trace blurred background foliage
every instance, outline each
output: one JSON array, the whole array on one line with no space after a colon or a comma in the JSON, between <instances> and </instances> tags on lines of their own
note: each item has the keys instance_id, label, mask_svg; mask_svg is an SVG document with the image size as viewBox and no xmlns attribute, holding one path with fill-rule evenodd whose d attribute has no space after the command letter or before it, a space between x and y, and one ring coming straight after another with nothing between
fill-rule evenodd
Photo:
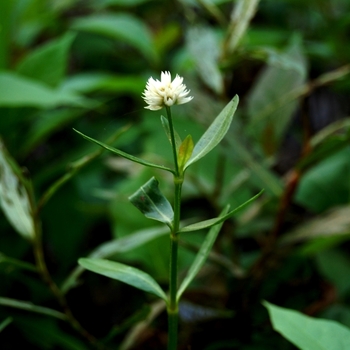
<instances>
[{"instance_id":1,"label":"blurred background foliage","mask_svg":"<svg viewBox=\"0 0 350 350\"><path fill-rule=\"evenodd\" d=\"M163 306L155 302L151 296L115 281L76 269L78 258L94 254L129 263L150 273L166 288L169 250L166 230L143 217L126 199L153 175L159 179L161 188L171 199L172 189L171 178L161 171L146 169L100 150L74 133L73 128L130 153L161 164L169 164L171 151L159 119L161 113L145 110L141 94L150 75L156 78L165 70L182 75L194 98L193 102L173 109L176 129L183 138L190 133L196 141L225 104L238 93L240 104L230 132L218 149L189 169L184 189L183 220L215 217L227 202L236 207L264 187L265 194L247 209L225 224L209 260L196 281L185 294L181 306L180 349L293 349L292 345L272 330L262 300L350 325L350 260L349 256L350 210L350 99L350 45L350 4L348 0L87 0L2 0L0 6L0 134L7 151L22 169L15 175L27 189L32 186L37 210L35 220L41 224L45 259L52 278L63 291L74 316L99 343L80 335L64 321L58 302L36 272L31 243L15 233L20 229L0 213L0 340L2 349L86 349L104 346L116 349L156 349L165 347L167 324ZM179 275L190 264L206 232L183 234ZM5 166L2 160L0 176L4 182Z\"/></svg>"}]
</instances>

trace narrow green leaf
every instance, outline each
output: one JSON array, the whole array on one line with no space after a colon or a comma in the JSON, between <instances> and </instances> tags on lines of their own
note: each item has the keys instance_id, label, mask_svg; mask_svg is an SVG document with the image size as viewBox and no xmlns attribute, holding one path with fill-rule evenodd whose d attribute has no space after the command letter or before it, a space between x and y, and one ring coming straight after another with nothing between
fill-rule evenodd
<instances>
[{"instance_id":1,"label":"narrow green leaf","mask_svg":"<svg viewBox=\"0 0 350 350\"><path fill-rule=\"evenodd\" d=\"M0 138L0 205L5 215L15 230L25 238L30 240L34 239L35 232L33 216L33 210L27 186L28 184L21 174L20 168L7 152Z\"/></svg>"},{"instance_id":2,"label":"narrow green leaf","mask_svg":"<svg viewBox=\"0 0 350 350\"><path fill-rule=\"evenodd\" d=\"M0 332L4 329L13 321L12 317L8 317L0 323Z\"/></svg>"},{"instance_id":3,"label":"narrow green leaf","mask_svg":"<svg viewBox=\"0 0 350 350\"><path fill-rule=\"evenodd\" d=\"M170 227L172 227L172 224L174 215L173 210L171 205L164 195L160 191L158 186L158 182L153 176L151 179L131 196L129 198L130 202L136 207L148 218L162 222L166 224Z\"/></svg>"},{"instance_id":4,"label":"narrow green leaf","mask_svg":"<svg viewBox=\"0 0 350 350\"><path fill-rule=\"evenodd\" d=\"M256 195L244 203L228 213L222 216L203 221L190 225L186 226L182 228L178 231L179 233L196 231L199 230L211 227L225 221L226 220L234 214L245 207L259 197L263 192L263 190Z\"/></svg>"},{"instance_id":5,"label":"narrow green leaf","mask_svg":"<svg viewBox=\"0 0 350 350\"><path fill-rule=\"evenodd\" d=\"M184 168L185 169L190 165L194 163L203 157L219 144L226 134L229 128L231 123L239 101L237 94L224 108L220 113L202 136L195 146L191 157L186 164Z\"/></svg>"},{"instance_id":6,"label":"narrow green leaf","mask_svg":"<svg viewBox=\"0 0 350 350\"><path fill-rule=\"evenodd\" d=\"M240 41L244 36L249 26L250 21L253 17L256 11L258 6L259 0L238 0L235 5L234 11L231 15L231 23L230 23L225 44L226 55L231 55L237 47Z\"/></svg>"},{"instance_id":7,"label":"narrow green leaf","mask_svg":"<svg viewBox=\"0 0 350 350\"><path fill-rule=\"evenodd\" d=\"M162 236L166 234L169 234L169 230L165 227L154 227L147 229L143 229L136 232L127 236L104 243L96 248L88 257L91 258L106 258L114 256L117 254L124 253L132 250L143 245L152 240ZM61 288L62 292L65 293L71 288L76 285L78 279L84 270L83 266L77 266L68 277L63 284Z\"/></svg>"},{"instance_id":8,"label":"narrow green leaf","mask_svg":"<svg viewBox=\"0 0 350 350\"><path fill-rule=\"evenodd\" d=\"M181 296L186 289L193 280L200 270L204 264L208 256L220 230L223 224L223 220L222 222L212 227L209 231L189 270L185 278L181 284L177 292L177 300L179 300ZM229 207L228 205L221 213L220 215L223 216L228 213Z\"/></svg>"},{"instance_id":9,"label":"narrow green leaf","mask_svg":"<svg viewBox=\"0 0 350 350\"><path fill-rule=\"evenodd\" d=\"M190 136L189 134L184 140L180 146L178 152L178 164L180 171L181 172L182 172L186 163L190 158L192 154L194 146L194 145L191 134Z\"/></svg>"},{"instance_id":10,"label":"narrow green leaf","mask_svg":"<svg viewBox=\"0 0 350 350\"><path fill-rule=\"evenodd\" d=\"M146 273L140 270L127 265L112 261L101 259L94 259L82 258L77 262L86 269L102 275L125 283L137 288L154 294L167 302L167 296L156 281L152 277Z\"/></svg>"},{"instance_id":11,"label":"narrow green leaf","mask_svg":"<svg viewBox=\"0 0 350 350\"><path fill-rule=\"evenodd\" d=\"M299 348L303 350L341 350L348 349L350 342L350 329L334 321L321 319L312 318L296 311L280 307L269 303L265 301L263 304L268 310L272 324L274 329Z\"/></svg>"},{"instance_id":12,"label":"narrow green leaf","mask_svg":"<svg viewBox=\"0 0 350 350\"><path fill-rule=\"evenodd\" d=\"M155 164L141 159L137 157L133 156L118 149L112 147L106 144L96 140L82 133L75 129L72 129L86 139L92 142L97 144L102 147L112 152L113 153L123 157L137 163L147 166L164 170L168 171L173 173L173 170L167 167L160 165Z\"/></svg>"},{"instance_id":13,"label":"narrow green leaf","mask_svg":"<svg viewBox=\"0 0 350 350\"><path fill-rule=\"evenodd\" d=\"M172 143L168 119L161 115L161 122L165 131L167 136L170 143L170 144ZM178 133L174 130L175 142L177 151L182 143L182 141Z\"/></svg>"},{"instance_id":14,"label":"narrow green leaf","mask_svg":"<svg viewBox=\"0 0 350 350\"><path fill-rule=\"evenodd\" d=\"M62 320L66 320L66 315L62 313L52 309L40 306L34 305L33 303L19 300L2 297L0 297L0 305L11 307L28 311L46 315L57 318Z\"/></svg>"},{"instance_id":15,"label":"narrow green leaf","mask_svg":"<svg viewBox=\"0 0 350 350\"><path fill-rule=\"evenodd\" d=\"M2 253L0 251L0 267L2 268L1 264L2 265L5 265L5 269L7 266L11 266L11 268L14 268L26 270L34 272L38 272L38 270L36 266L30 263L16 259L8 257Z\"/></svg>"},{"instance_id":16,"label":"narrow green leaf","mask_svg":"<svg viewBox=\"0 0 350 350\"><path fill-rule=\"evenodd\" d=\"M69 49L76 35L75 33L71 33L67 32L63 37L51 41L30 52L20 63L17 67L17 70L21 75L41 81L46 84L55 87L60 84L65 75Z\"/></svg>"}]
</instances>

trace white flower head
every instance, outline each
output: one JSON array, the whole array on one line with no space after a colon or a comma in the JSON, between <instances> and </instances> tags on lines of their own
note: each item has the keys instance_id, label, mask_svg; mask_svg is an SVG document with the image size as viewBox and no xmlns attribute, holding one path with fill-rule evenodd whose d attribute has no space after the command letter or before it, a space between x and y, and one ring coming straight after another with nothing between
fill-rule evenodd
<instances>
[{"instance_id":1,"label":"white flower head","mask_svg":"<svg viewBox=\"0 0 350 350\"><path fill-rule=\"evenodd\" d=\"M183 104L190 101L194 98L188 95L191 91L186 89L186 85L183 84L183 78L176 74L175 80L171 81L171 76L170 72L161 72L161 80L156 80L151 77L147 80L146 88L142 96L145 101L149 106L144 107L151 110L158 110L166 106L170 107L175 104Z\"/></svg>"}]
</instances>

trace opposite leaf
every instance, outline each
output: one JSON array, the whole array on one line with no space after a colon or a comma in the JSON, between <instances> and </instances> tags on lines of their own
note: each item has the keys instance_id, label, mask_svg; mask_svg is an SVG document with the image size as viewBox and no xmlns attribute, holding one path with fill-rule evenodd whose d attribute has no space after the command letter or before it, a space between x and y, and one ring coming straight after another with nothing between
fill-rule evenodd
<instances>
[{"instance_id":1,"label":"opposite leaf","mask_svg":"<svg viewBox=\"0 0 350 350\"><path fill-rule=\"evenodd\" d=\"M156 281L152 277L146 273L142 271L127 265L112 261L101 259L92 259L82 258L77 262L86 269L113 279L115 279L147 292L153 293L162 299L167 301L167 296Z\"/></svg>"},{"instance_id":2,"label":"opposite leaf","mask_svg":"<svg viewBox=\"0 0 350 350\"><path fill-rule=\"evenodd\" d=\"M202 136L195 146L191 158L187 162L184 168L184 170L189 166L197 161L203 157L218 145L219 143L224 137L229 129L235 112L239 101L237 94L224 108L220 113Z\"/></svg>"},{"instance_id":3,"label":"opposite leaf","mask_svg":"<svg viewBox=\"0 0 350 350\"><path fill-rule=\"evenodd\" d=\"M171 169L164 166L155 164L141 159L137 157L131 155L118 149L112 147L106 144L92 138L82 133L75 129L72 129L86 139L92 142L97 144L102 147L112 152L113 153L123 157L137 163L147 166L160 169L169 171L170 172L174 172Z\"/></svg>"},{"instance_id":4,"label":"opposite leaf","mask_svg":"<svg viewBox=\"0 0 350 350\"><path fill-rule=\"evenodd\" d=\"M344 350L349 348L350 340L350 329L334 321L321 319L317 319L304 315L299 312L280 307L264 301L264 306L268 309L272 324L274 329L280 333L286 338L299 348L303 350Z\"/></svg>"},{"instance_id":5,"label":"opposite leaf","mask_svg":"<svg viewBox=\"0 0 350 350\"><path fill-rule=\"evenodd\" d=\"M224 215L218 217L203 221L190 225L186 226L182 228L178 231L179 233L196 231L199 230L207 228L218 224L225 221L227 219L237 212L245 207L260 196L263 192L263 190L256 195L244 203L228 213Z\"/></svg>"},{"instance_id":6,"label":"opposite leaf","mask_svg":"<svg viewBox=\"0 0 350 350\"><path fill-rule=\"evenodd\" d=\"M185 165L188 160L189 160L191 156L193 151L194 145L191 135L188 135L181 144L178 151L178 164L180 172L182 173Z\"/></svg>"},{"instance_id":7,"label":"opposite leaf","mask_svg":"<svg viewBox=\"0 0 350 350\"><path fill-rule=\"evenodd\" d=\"M174 215L173 210L171 205L164 195L160 191L158 185L158 181L153 177L131 196L129 198L130 202L136 207L148 218L156 220L167 224L171 229Z\"/></svg>"},{"instance_id":8,"label":"opposite leaf","mask_svg":"<svg viewBox=\"0 0 350 350\"><path fill-rule=\"evenodd\" d=\"M168 120L162 115L161 116L161 122L166 134L168 139L170 143L171 144L172 144L171 137L170 129ZM178 133L174 130L175 142L176 149L178 150L182 142L181 138Z\"/></svg>"}]
</instances>

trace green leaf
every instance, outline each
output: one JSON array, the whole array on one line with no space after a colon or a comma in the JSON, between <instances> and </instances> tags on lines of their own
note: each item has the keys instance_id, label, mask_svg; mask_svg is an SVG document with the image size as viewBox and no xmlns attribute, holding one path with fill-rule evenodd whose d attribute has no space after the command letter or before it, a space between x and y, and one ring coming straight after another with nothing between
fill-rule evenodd
<instances>
[{"instance_id":1,"label":"green leaf","mask_svg":"<svg viewBox=\"0 0 350 350\"><path fill-rule=\"evenodd\" d=\"M291 310L274 305L264 301L264 306L268 309L272 324L274 329L280 333L297 347L303 350L341 350L348 349L350 342L350 329L334 321L321 319L315 319L293 310Z\"/></svg>"},{"instance_id":2,"label":"green leaf","mask_svg":"<svg viewBox=\"0 0 350 350\"><path fill-rule=\"evenodd\" d=\"M120 40L132 46L143 54L146 59L153 61L156 59L156 55L150 31L148 27L141 21L137 17L122 13L116 14L102 14L94 15L78 19L73 22L72 28L76 30L99 34L113 39Z\"/></svg>"},{"instance_id":3,"label":"green leaf","mask_svg":"<svg viewBox=\"0 0 350 350\"><path fill-rule=\"evenodd\" d=\"M20 168L7 152L0 138L0 205L5 215L16 231L22 235L25 239L33 240L35 235L35 231L33 215L34 210L33 210L28 190L29 182L25 180L21 173Z\"/></svg>"},{"instance_id":4,"label":"green leaf","mask_svg":"<svg viewBox=\"0 0 350 350\"><path fill-rule=\"evenodd\" d=\"M55 310L40 306L34 305L33 303L19 300L2 297L0 297L0 305L24 310L37 313L46 315L57 318L62 320L66 320L66 315L62 313Z\"/></svg>"},{"instance_id":5,"label":"green leaf","mask_svg":"<svg viewBox=\"0 0 350 350\"><path fill-rule=\"evenodd\" d=\"M350 184L348 180L350 175L349 159L350 155L350 151L349 146L343 149L323 160L309 170L302 178L295 194L295 199L297 203L314 212L322 212L337 205L349 203L350 189Z\"/></svg>"},{"instance_id":6,"label":"green leaf","mask_svg":"<svg viewBox=\"0 0 350 350\"><path fill-rule=\"evenodd\" d=\"M167 296L156 281L152 277L146 273L140 270L127 265L112 261L101 259L94 259L82 258L77 262L86 269L102 275L108 277L112 278L130 285L142 290L152 293L164 300L167 301Z\"/></svg>"},{"instance_id":7,"label":"green leaf","mask_svg":"<svg viewBox=\"0 0 350 350\"><path fill-rule=\"evenodd\" d=\"M240 0L236 2L234 11L231 16L231 21L225 45L226 55L231 55L235 50L241 40L245 34L249 26L250 21L254 16L258 6L259 0Z\"/></svg>"},{"instance_id":8,"label":"green leaf","mask_svg":"<svg viewBox=\"0 0 350 350\"><path fill-rule=\"evenodd\" d=\"M172 143L171 139L171 135L170 130L168 119L161 115L161 122L165 131L167 136L170 143L170 144ZM179 135L176 131L177 130L174 130L175 142L177 151L182 143L181 137Z\"/></svg>"},{"instance_id":9,"label":"green leaf","mask_svg":"<svg viewBox=\"0 0 350 350\"><path fill-rule=\"evenodd\" d=\"M181 172L182 172L186 163L190 158L192 154L194 146L194 145L191 134L190 136L189 134L184 140L180 146L178 152L178 164L180 171Z\"/></svg>"},{"instance_id":10,"label":"green leaf","mask_svg":"<svg viewBox=\"0 0 350 350\"><path fill-rule=\"evenodd\" d=\"M210 27L198 26L192 26L188 31L186 39L188 49L196 66L200 76L209 88L210 88L219 95L222 94L224 86L223 79L218 63L220 52L218 41L214 32Z\"/></svg>"},{"instance_id":11,"label":"green leaf","mask_svg":"<svg viewBox=\"0 0 350 350\"><path fill-rule=\"evenodd\" d=\"M230 136L225 139L228 146L223 149L223 153L232 161L242 163L247 171L250 172L251 179L254 184L259 187L263 187L267 192L275 197L280 197L283 192L283 184L280 178L272 171L268 167L263 161L256 159L252 153L247 148L238 138L237 132L233 132Z\"/></svg>"},{"instance_id":12,"label":"green leaf","mask_svg":"<svg viewBox=\"0 0 350 350\"><path fill-rule=\"evenodd\" d=\"M130 202L136 207L148 218L162 222L166 224L171 228L173 221L174 213L171 205L164 195L160 191L158 185L158 181L153 177L131 196L129 198Z\"/></svg>"},{"instance_id":13,"label":"green leaf","mask_svg":"<svg viewBox=\"0 0 350 350\"><path fill-rule=\"evenodd\" d=\"M62 84L61 89L66 92L70 92L84 94L99 91L109 92L115 94L132 94L139 97L141 92L145 85L145 79L142 77L134 75L118 75L102 73L81 73L66 78Z\"/></svg>"},{"instance_id":14,"label":"green leaf","mask_svg":"<svg viewBox=\"0 0 350 350\"><path fill-rule=\"evenodd\" d=\"M186 289L193 280L200 270L204 264L208 256L220 230L223 224L223 220L221 223L216 225L210 229L208 233L189 270L186 276L180 286L177 292L177 300L179 300L181 296ZM229 206L228 206L221 212L220 216L224 216L228 212Z\"/></svg>"},{"instance_id":15,"label":"green leaf","mask_svg":"<svg viewBox=\"0 0 350 350\"><path fill-rule=\"evenodd\" d=\"M286 244L297 243L308 240L313 240L316 238L347 236L350 232L350 205L339 206L326 213L323 213L317 217L307 221L297 226L290 232L285 234L279 241L280 244Z\"/></svg>"},{"instance_id":16,"label":"green leaf","mask_svg":"<svg viewBox=\"0 0 350 350\"><path fill-rule=\"evenodd\" d=\"M226 134L230 126L232 119L237 107L239 100L237 94L224 108L220 113L202 136L195 146L191 157L184 167L185 170L189 166L197 161L203 157L219 144Z\"/></svg>"},{"instance_id":17,"label":"green leaf","mask_svg":"<svg viewBox=\"0 0 350 350\"><path fill-rule=\"evenodd\" d=\"M315 258L319 272L323 276L336 288L338 298L345 298L348 294L350 290L350 281L349 277L350 273L350 260L348 254L344 254L341 250L331 249L333 250L327 250L316 255Z\"/></svg>"},{"instance_id":18,"label":"green leaf","mask_svg":"<svg viewBox=\"0 0 350 350\"><path fill-rule=\"evenodd\" d=\"M186 226L182 228L178 231L179 233L196 231L199 230L207 228L218 224L225 221L227 219L237 212L245 207L259 197L263 192L263 190L256 195L244 203L228 213L224 215L218 217L203 221L190 225Z\"/></svg>"},{"instance_id":19,"label":"green leaf","mask_svg":"<svg viewBox=\"0 0 350 350\"><path fill-rule=\"evenodd\" d=\"M118 6L122 6L129 7L139 5L146 2L148 2L151 0L100 0L98 3L98 5L109 6L113 5Z\"/></svg>"},{"instance_id":20,"label":"green leaf","mask_svg":"<svg viewBox=\"0 0 350 350\"><path fill-rule=\"evenodd\" d=\"M132 250L145 244L150 241L162 236L169 234L169 230L165 227L154 227L147 229L143 229L136 232L127 236L120 238L104 243L96 248L88 257L91 258L106 258L114 256L117 254L124 253ZM77 266L72 272L62 285L61 289L63 293L66 293L71 287L75 286L78 279L81 274L84 270L82 266Z\"/></svg>"},{"instance_id":21,"label":"green leaf","mask_svg":"<svg viewBox=\"0 0 350 350\"><path fill-rule=\"evenodd\" d=\"M67 63L69 49L76 35L72 33L66 33L63 37L54 40L41 46L37 49L31 52L21 61L17 67L17 70L21 75L41 81L46 84L55 87L60 84L65 75Z\"/></svg>"},{"instance_id":22,"label":"green leaf","mask_svg":"<svg viewBox=\"0 0 350 350\"><path fill-rule=\"evenodd\" d=\"M64 105L83 107L88 107L92 106L92 102L75 94L64 92L60 90L56 90L38 82L10 72L2 72L0 75L0 107L25 107L48 108L52 108Z\"/></svg>"},{"instance_id":23,"label":"green leaf","mask_svg":"<svg viewBox=\"0 0 350 350\"><path fill-rule=\"evenodd\" d=\"M291 98L289 97L294 90L301 87L305 82L307 71L307 65L299 38L294 38L290 45L284 53L285 57L285 61L294 62L294 66L268 65L256 81L248 96L247 104L250 123L249 127L254 138L258 138L266 154L271 155L276 153L295 110L298 105L298 101L296 97Z\"/></svg>"},{"instance_id":24,"label":"green leaf","mask_svg":"<svg viewBox=\"0 0 350 350\"><path fill-rule=\"evenodd\" d=\"M14 268L21 269L33 272L38 272L37 267L34 265L30 263L16 259L8 257L1 252L0 253L0 266L2 269L6 269L8 267L10 267L12 269ZM5 265L5 268L3 266L1 265Z\"/></svg>"},{"instance_id":25,"label":"green leaf","mask_svg":"<svg viewBox=\"0 0 350 350\"><path fill-rule=\"evenodd\" d=\"M8 317L0 323L0 332L4 329L13 321L12 317Z\"/></svg>"},{"instance_id":26,"label":"green leaf","mask_svg":"<svg viewBox=\"0 0 350 350\"><path fill-rule=\"evenodd\" d=\"M137 157L133 156L118 149L112 147L106 144L96 140L82 133L75 129L72 129L86 139L92 142L97 144L102 147L112 152L113 153L123 157L137 163L147 166L164 170L168 171L173 173L173 170L167 167L160 165L155 164L141 159Z\"/></svg>"}]
</instances>

